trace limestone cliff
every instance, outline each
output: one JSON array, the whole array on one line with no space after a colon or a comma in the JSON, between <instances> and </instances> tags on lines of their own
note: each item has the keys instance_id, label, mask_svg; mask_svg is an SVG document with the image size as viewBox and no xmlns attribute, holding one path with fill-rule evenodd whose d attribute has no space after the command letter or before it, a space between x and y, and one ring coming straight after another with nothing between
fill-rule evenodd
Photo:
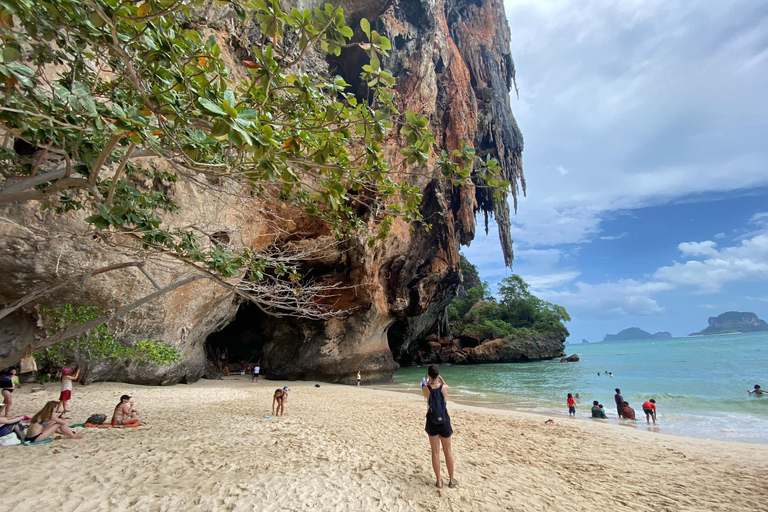
<instances>
[{"instance_id":1,"label":"limestone cliff","mask_svg":"<svg viewBox=\"0 0 768 512\"><path fill-rule=\"evenodd\" d=\"M136 310L114 326L119 340L129 344L145 338L164 340L184 352L183 361L169 368L103 362L95 376L133 382L165 384L201 378L206 368L206 340L212 335L220 345L241 343L254 358L261 358L263 374L296 378L316 378L338 382L351 381L359 369L368 382L387 380L398 366L391 353L406 350L414 340L445 322L443 313L461 281L458 248L473 241L477 212L498 216L502 249L508 264L512 257L508 204L495 204L483 189L470 184L456 188L427 166L424 173L407 178L423 192L422 214L433 225L430 230L396 221L387 240L370 248L354 237L303 262L302 271L319 280L344 284L344 290L335 307L350 314L325 322L273 317L241 304L226 288L204 280L177 289ZM481 156L497 157L516 192L524 183L521 164L522 138L511 111L509 97L516 74L509 48L510 35L501 0L343 0L342 5L351 26L357 26L361 16L370 19L373 27L394 42L390 58L383 63L396 75L399 107L413 109L428 117L439 145L450 150L463 140L472 141ZM136 257L131 239L91 232L78 213L60 217L32 202L3 209L0 227L0 301L6 304L43 285ZM153 184L167 188L181 208L170 224L182 226L194 223L213 237L226 237L257 248L276 243L323 243L331 238L327 229L224 184L201 180ZM155 291L138 267L91 278L62 289L0 321L0 357L16 350L32 332L40 335L39 314L42 308L67 302L113 308ZM213 9L199 20L241 59L259 39L254 25L239 25L224 11ZM352 48L335 59L312 55L302 64L340 74L354 87L359 86L359 57ZM147 262L143 269L164 285L184 275L186 268L172 259L157 258ZM393 133L386 150L394 161L403 142ZM303 8L318 5L317 1L299 0L287 3ZM279 222L283 239L269 228Z\"/></svg>"},{"instance_id":2,"label":"limestone cliff","mask_svg":"<svg viewBox=\"0 0 768 512\"><path fill-rule=\"evenodd\" d=\"M708 327L701 331L688 336L716 334L741 333L751 332L768 331L768 323L758 318L755 313L730 311L714 317L709 317L708 322Z\"/></svg>"}]
</instances>

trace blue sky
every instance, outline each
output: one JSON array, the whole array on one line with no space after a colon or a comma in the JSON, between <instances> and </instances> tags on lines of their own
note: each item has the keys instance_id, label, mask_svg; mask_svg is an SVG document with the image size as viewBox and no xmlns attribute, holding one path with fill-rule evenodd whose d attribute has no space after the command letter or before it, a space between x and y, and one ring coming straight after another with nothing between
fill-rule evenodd
<instances>
[{"instance_id":1,"label":"blue sky","mask_svg":"<svg viewBox=\"0 0 768 512\"><path fill-rule=\"evenodd\" d=\"M516 256L513 271L523 276L540 297L565 306L571 314L571 341L600 340L604 334L635 326L651 331L665 330L679 337L704 328L708 317L729 310L751 311L768 320L768 3L750 0L707 2L640 0L504 0L510 24L520 97L512 96L512 108L525 137L524 165L529 191L512 220ZM488 236L481 233L464 253L495 290L497 282L507 275L494 228Z\"/></svg>"}]
</instances>

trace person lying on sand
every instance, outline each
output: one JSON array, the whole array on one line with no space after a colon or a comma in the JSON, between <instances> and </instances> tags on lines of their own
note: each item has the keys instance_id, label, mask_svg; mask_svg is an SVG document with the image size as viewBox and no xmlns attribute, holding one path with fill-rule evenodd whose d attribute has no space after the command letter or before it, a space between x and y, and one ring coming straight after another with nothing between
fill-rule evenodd
<instances>
[{"instance_id":1,"label":"person lying on sand","mask_svg":"<svg viewBox=\"0 0 768 512\"><path fill-rule=\"evenodd\" d=\"M20 416L8 417L0 417L0 438L4 437L12 433L16 433L17 437L22 441L24 440L24 435L23 428L21 425L21 420L29 420L28 416L18 415Z\"/></svg>"},{"instance_id":2,"label":"person lying on sand","mask_svg":"<svg viewBox=\"0 0 768 512\"><path fill-rule=\"evenodd\" d=\"M40 411L31 418L31 422L27 430L25 441L30 442L38 442L47 439L55 433L63 434L72 439L82 439L83 436L77 434L69 428L64 420L53 415L54 411L58 404L58 401L49 401Z\"/></svg>"},{"instance_id":3,"label":"person lying on sand","mask_svg":"<svg viewBox=\"0 0 768 512\"><path fill-rule=\"evenodd\" d=\"M122 395L120 401L115 408L111 422L114 425L131 425L140 424L139 412L133 408L133 403L130 396L126 395Z\"/></svg>"},{"instance_id":4,"label":"person lying on sand","mask_svg":"<svg viewBox=\"0 0 768 512\"><path fill-rule=\"evenodd\" d=\"M765 394L765 391L762 390L760 385L755 384L754 386L754 390L748 390L749 395L750 394L761 395Z\"/></svg>"}]
</instances>

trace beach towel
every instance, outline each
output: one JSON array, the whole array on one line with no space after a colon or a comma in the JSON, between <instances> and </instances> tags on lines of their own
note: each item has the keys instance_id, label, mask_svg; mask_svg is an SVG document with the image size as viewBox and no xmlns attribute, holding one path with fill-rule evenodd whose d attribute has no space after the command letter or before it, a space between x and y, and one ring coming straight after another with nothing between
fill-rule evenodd
<instances>
[{"instance_id":1,"label":"beach towel","mask_svg":"<svg viewBox=\"0 0 768 512\"><path fill-rule=\"evenodd\" d=\"M39 445L49 443L53 441L52 439L45 439L45 440L33 442L26 442L22 443L23 445L28 446Z\"/></svg>"},{"instance_id":2,"label":"beach towel","mask_svg":"<svg viewBox=\"0 0 768 512\"><path fill-rule=\"evenodd\" d=\"M113 428L134 427L138 427L142 424L137 424L121 425L108 423L98 424L86 423L82 426L86 427L97 428Z\"/></svg>"}]
</instances>

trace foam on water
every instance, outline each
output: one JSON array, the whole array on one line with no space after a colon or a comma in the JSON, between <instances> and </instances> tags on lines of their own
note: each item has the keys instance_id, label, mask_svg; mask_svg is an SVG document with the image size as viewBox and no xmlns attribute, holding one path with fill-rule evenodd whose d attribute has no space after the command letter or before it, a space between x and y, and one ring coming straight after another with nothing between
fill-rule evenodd
<instances>
[{"instance_id":1,"label":"foam on water","mask_svg":"<svg viewBox=\"0 0 768 512\"><path fill-rule=\"evenodd\" d=\"M637 413L639 428L647 428L640 404L650 398L657 400L659 425L657 430L665 433L703 438L768 443L768 394L761 397L747 395L747 390L757 383L768 389L768 333L746 334L568 346L567 353L579 353L580 363L562 364L552 361L517 364L495 364L464 366L444 366L441 371L451 386L454 400L477 405L517 409L554 416L567 416L566 393L580 393L577 415L588 419L592 400L599 400L617 422L612 390L618 386ZM405 368L394 374L395 389L417 391L425 368ZM604 376L605 371L613 372L614 377Z\"/></svg>"}]
</instances>

